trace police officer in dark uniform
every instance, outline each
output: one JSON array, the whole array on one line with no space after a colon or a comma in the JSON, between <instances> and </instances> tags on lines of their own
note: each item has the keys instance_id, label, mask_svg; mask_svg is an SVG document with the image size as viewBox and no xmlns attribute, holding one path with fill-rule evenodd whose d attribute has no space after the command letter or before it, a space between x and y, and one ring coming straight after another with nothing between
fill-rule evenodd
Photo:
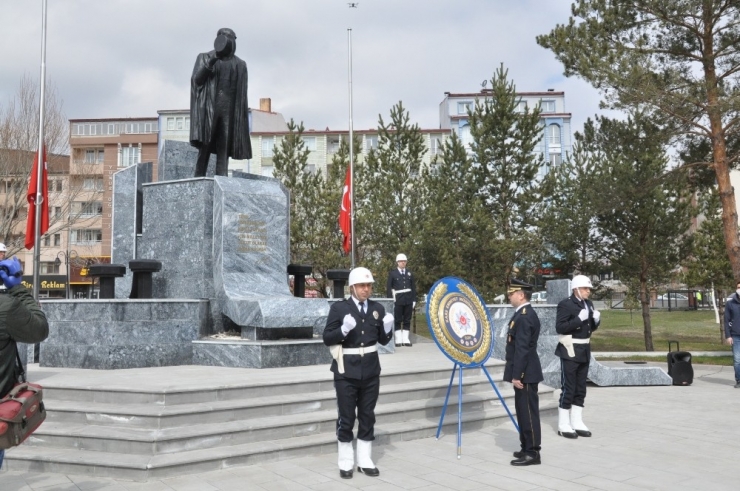
<instances>
[{"instance_id":1,"label":"police officer in dark uniform","mask_svg":"<svg viewBox=\"0 0 740 491\"><path fill-rule=\"evenodd\" d=\"M375 407L379 392L379 378L381 370L377 350L378 344L386 345L390 342L394 316L386 313L382 305L369 299L374 281L371 271L358 266L349 273L350 298L332 304L323 335L323 342L330 347L334 360L331 365L337 397L338 413L337 429L338 449L338 463L341 477L345 479L352 478L355 460L352 443L355 418L359 420L357 436L357 461L358 471L372 477L379 476L379 471L371 459L372 443L374 439Z\"/></svg>"},{"instance_id":2,"label":"police officer in dark uniform","mask_svg":"<svg viewBox=\"0 0 740 491\"><path fill-rule=\"evenodd\" d=\"M394 299L395 341L395 346L412 346L409 335L412 316L416 303L416 296L415 281L410 271L406 268L407 258L404 254L398 254L396 258L397 268L390 271L388 275L386 297Z\"/></svg>"},{"instance_id":3,"label":"police officer in dark uniform","mask_svg":"<svg viewBox=\"0 0 740 491\"><path fill-rule=\"evenodd\" d=\"M511 465L518 466L538 465L542 462L540 457L541 441L541 430L539 408L538 383L544 379L537 350L537 344L540 332L540 321L530 303L533 286L513 278L507 292L510 304L516 309L509 323L505 357L506 363L503 380L513 383L515 394L515 407L520 435L521 450L513 453L516 459L511 461Z\"/></svg>"},{"instance_id":4,"label":"police officer in dark uniform","mask_svg":"<svg viewBox=\"0 0 740 491\"><path fill-rule=\"evenodd\" d=\"M600 321L600 313L594 309L593 304L589 299L592 286L590 279L582 275L577 275L571 280L572 294L557 305L556 330L559 335L559 343L554 354L561 358L561 375L562 389L559 401L558 435L568 438L590 437L591 433L582 420L582 415L586 391L587 378L591 354L590 345L590 334L598 328Z\"/></svg>"}]
</instances>

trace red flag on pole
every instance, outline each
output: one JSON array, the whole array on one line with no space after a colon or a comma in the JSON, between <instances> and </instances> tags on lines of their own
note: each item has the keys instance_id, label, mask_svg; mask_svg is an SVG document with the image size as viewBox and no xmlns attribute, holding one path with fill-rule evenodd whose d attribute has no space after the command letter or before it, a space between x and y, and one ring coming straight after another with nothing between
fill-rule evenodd
<instances>
[{"instance_id":1,"label":"red flag on pole","mask_svg":"<svg viewBox=\"0 0 740 491\"><path fill-rule=\"evenodd\" d=\"M351 193L353 192L351 178L350 169L348 166L343 192L339 217L339 225L344 237L343 242L343 248L346 254L350 253L351 247Z\"/></svg>"},{"instance_id":2,"label":"red flag on pole","mask_svg":"<svg viewBox=\"0 0 740 491\"><path fill-rule=\"evenodd\" d=\"M27 199L29 203L25 242L26 249L30 249L34 247L35 241L36 196L38 188L37 178L38 172L38 152L34 159L33 167L31 173L27 195ZM42 195L40 235L45 234L49 227L48 185L47 156L46 150L44 145L41 190Z\"/></svg>"}]
</instances>

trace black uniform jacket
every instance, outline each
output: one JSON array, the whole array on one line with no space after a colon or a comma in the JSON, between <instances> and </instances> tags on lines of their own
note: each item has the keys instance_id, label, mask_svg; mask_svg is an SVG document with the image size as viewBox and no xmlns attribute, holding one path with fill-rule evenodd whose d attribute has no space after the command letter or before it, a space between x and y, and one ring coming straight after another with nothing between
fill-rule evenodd
<instances>
[{"instance_id":1,"label":"black uniform jacket","mask_svg":"<svg viewBox=\"0 0 740 491\"><path fill-rule=\"evenodd\" d=\"M392 269L388 275L386 296L389 298L393 298L393 290L397 291L406 289L410 289L410 292L401 293L396 295L395 299L395 303L399 305L410 305L417 300L416 299L415 279L409 269L405 269L403 276L397 268Z\"/></svg>"},{"instance_id":2,"label":"black uniform jacket","mask_svg":"<svg viewBox=\"0 0 740 491\"><path fill-rule=\"evenodd\" d=\"M537 348L537 343L540 332L540 322L538 317L531 305L527 304L514 313L508 325L508 330L505 359L506 363L503 380L510 382L514 379L518 379L525 383L538 383L544 380Z\"/></svg>"},{"instance_id":3,"label":"black uniform jacket","mask_svg":"<svg viewBox=\"0 0 740 491\"><path fill-rule=\"evenodd\" d=\"M389 343L393 335L393 331L386 334L383 326L384 306L374 301L368 300L367 313L362 317L352 297L332 304L327 319L327 323L323 335L324 344L328 346L342 344L343 348L353 348L368 347L379 343L385 345ZM339 374L336 360L332 361L331 370L334 374L335 379L347 378L352 379L365 379L379 376L381 369L377 351L363 355L344 355L344 374ZM344 336L341 329L344 317L350 313L357 323L356 327Z\"/></svg>"},{"instance_id":4,"label":"black uniform jacket","mask_svg":"<svg viewBox=\"0 0 740 491\"><path fill-rule=\"evenodd\" d=\"M573 295L561 301L557 306L556 325L557 334L570 335L575 339L586 339L590 338L592 332L598 328L599 323L594 320L593 315L594 308L593 303L589 300L579 300ZM561 358L567 359L581 363L587 363L590 359L590 344L574 344L575 357L569 357L566 349L562 344L558 343L555 354ZM587 305L589 312L589 318L585 321L580 321L579 314Z\"/></svg>"}]
</instances>

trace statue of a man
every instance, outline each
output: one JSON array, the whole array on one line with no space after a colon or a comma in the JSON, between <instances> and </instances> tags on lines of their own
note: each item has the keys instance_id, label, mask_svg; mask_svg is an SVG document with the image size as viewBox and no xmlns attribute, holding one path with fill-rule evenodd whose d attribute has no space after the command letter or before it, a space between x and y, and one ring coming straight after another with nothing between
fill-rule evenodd
<instances>
[{"instance_id":1,"label":"statue of a man","mask_svg":"<svg viewBox=\"0 0 740 491\"><path fill-rule=\"evenodd\" d=\"M205 177L211 152L217 155L215 175L227 176L229 157L236 159L250 159L252 155L249 124L249 115L247 98L248 76L246 63L235 55L236 45L236 35L231 29L223 28L218 31L213 50L206 53L199 54L196 60L191 80L191 97L190 112L191 116L190 135L190 144L199 149L199 153L195 171L195 177Z\"/></svg>"}]
</instances>

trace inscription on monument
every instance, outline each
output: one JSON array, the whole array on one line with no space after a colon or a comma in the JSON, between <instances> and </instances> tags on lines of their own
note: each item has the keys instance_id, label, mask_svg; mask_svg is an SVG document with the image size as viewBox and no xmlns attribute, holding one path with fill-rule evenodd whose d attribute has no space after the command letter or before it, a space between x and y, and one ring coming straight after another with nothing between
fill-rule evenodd
<instances>
[{"instance_id":1,"label":"inscription on monument","mask_svg":"<svg viewBox=\"0 0 740 491\"><path fill-rule=\"evenodd\" d=\"M265 220L253 219L248 214L238 214L238 238L239 242L238 253L262 252L266 252L267 248L267 226Z\"/></svg>"}]
</instances>

